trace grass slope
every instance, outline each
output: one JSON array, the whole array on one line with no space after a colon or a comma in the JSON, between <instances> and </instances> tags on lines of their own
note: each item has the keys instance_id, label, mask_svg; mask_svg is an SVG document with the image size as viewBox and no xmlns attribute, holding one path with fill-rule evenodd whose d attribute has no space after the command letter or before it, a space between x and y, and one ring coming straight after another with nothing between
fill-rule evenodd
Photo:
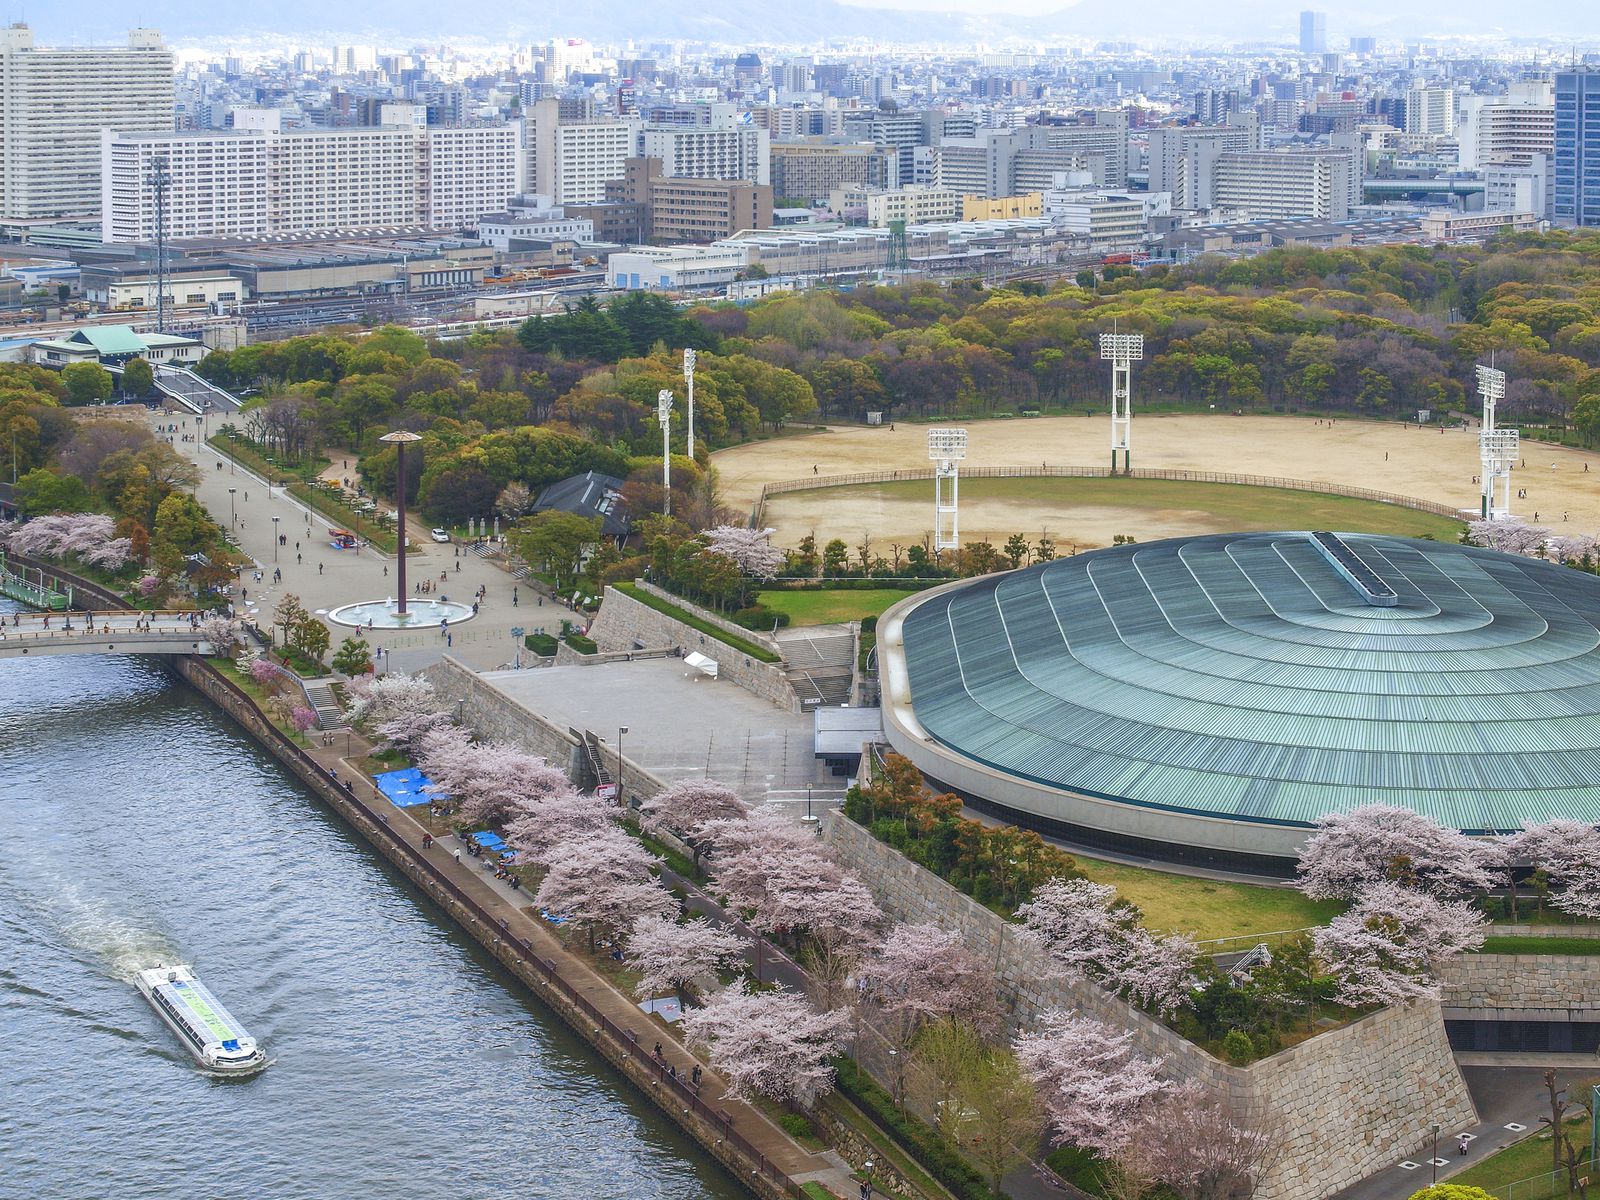
<instances>
[{"instance_id":1,"label":"grass slope","mask_svg":"<svg viewBox=\"0 0 1600 1200\"><path fill-rule=\"evenodd\" d=\"M893 604L916 593L912 590L887 587L873 589L803 590L771 589L759 593L759 602L769 608L789 615L793 626L804 626L846 622L880 614Z\"/></svg>"}]
</instances>

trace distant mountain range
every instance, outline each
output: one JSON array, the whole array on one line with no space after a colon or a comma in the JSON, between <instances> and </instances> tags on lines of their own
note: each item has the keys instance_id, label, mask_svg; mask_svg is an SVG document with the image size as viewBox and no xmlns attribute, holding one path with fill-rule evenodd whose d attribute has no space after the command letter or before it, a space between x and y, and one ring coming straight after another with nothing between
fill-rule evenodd
<instances>
[{"instance_id":1,"label":"distant mountain range","mask_svg":"<svg viewBox=\"0 0 1600 1200\"><path fill-rule=\"evenodd\" d=\"M136 7L104 0L81 0L72 4L50 5L32 21L43 44L118 42L133 23L160 28L170 42L248 40L265 35L318 46L337 40L399 48L418 41L535 42L553 36L575 36L597 41L694 39L737 45L803 44L825 38L862 38L886 42L992 43L1012 37L1048 41L1056 37L1141 38L1204 38L1288 43L1294 33L1298 6L1278 0L1239 0L1224 6L1195 4L1188 0L1149 0L1134 6L1123 0L1089 0L1040 16L873 8L824 0L778 3L773 0L623 0L571 10L555 6L456 9L432 0L395 0L379 5L342 0L280 0L241 9L193 0L142 0ZM1412 0L1408 6L1332 13L1331 42L1352 34L1417 37L1449 35L1542 38L1584 37L1600 33L1600 6L1564 0L1525 0L1513 9L1485 0L1466 0L1444 7Z\"/></svg>"}]
</instances>

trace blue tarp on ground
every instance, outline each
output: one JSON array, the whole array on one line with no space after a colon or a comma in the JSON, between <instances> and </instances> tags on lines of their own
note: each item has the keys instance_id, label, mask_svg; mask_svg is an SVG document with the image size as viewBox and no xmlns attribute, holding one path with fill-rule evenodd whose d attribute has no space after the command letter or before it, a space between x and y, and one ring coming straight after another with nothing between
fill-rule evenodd
<instances>
[{"instance_id":1,"label":"blue tarp on ground","mask_svg":"<svg viewBox=\"0 0 1600 1200\"><path fill-rule=\"evenodd\" d=\"M417 768L380 773L375 779L376 787L397 807L408 807L426 804L436 797L425 789L432 786L432 781Z\"/></svg>"},{"instance_id":2,"label":"blue tarp on ground","mask_svg":"<svg viewBox=\"0 0 1600 1200\"><path fill-rule=\"evenodd\" d=\"M471 834L470 837L482 848L494 850L503 850L508 848L504 840L498 835L491 832L479 831Z\"/></svg>"}]
</instances>

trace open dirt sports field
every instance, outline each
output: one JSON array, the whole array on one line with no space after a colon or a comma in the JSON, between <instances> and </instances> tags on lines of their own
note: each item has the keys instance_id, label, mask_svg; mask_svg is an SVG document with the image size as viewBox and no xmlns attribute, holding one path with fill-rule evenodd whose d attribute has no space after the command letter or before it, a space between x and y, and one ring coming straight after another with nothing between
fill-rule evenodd
<instances>
[{"instance_id":1,"label":"open dirt sports field","mask_svg":"<svg viewBox=\"0 0 1600 1200\"><path fill-rule=\"evenodd\" d=\"M1479 501L1477 432L1350 420L1218 415L1135 416L1131 455L1135 468L1196 470L1265 475L1371 489L1425 499L1475 513ZM1323 527L1403 533L1438 532L1442 519L1389 506L1273 491L1230 500L1243 489L1137 480L969 479L961 487L961 538L999 542L1018 531L1033 539L1046 530L1062 548L1106 545L1119 533L1147 540L1218 530ZM819 476L928 467L925 425L900 424L892 428L838 428L732 448L714 455L725 500L747 514L764 483ZM765 521L777 529L774 542L788 547L813 531L821 542L838 536L854 547L866 532L878 546L919 541L932 528L933 484L929 481L796 492L769 500ZM1109 417L1100 415L970 422L966 467L1061 465L1103 467L1109 464ZM1529 493L1513 504L1515 515L1562 533L1600 533L1600 455L1530 443L1512 485Z\"/></svg>"}]
</instances>

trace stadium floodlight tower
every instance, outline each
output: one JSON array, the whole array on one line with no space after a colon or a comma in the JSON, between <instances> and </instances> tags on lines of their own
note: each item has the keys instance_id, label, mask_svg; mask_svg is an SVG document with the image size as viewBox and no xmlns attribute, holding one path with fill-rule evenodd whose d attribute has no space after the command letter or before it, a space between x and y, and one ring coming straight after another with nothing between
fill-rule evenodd
<instances>
[{"instance_id":1,"label":"stadium floodlight tower","mask_svg":"<svg viewBox=\"0 0 1600 1200\"><path fill-rule=\"evenodd\" d=\"M1124 473L1131 472L1130 436L1131 432L1131 364L1143 359L1144 339L1142 334L1122 334L1114 332L1100 334L1101 359L1113 363L1112 390L1111 467L1112 474L1117 473L1117 452L1122 451Z\"/></svg>"},{"instance_id":2,"label":"stadium floodlight tower","mask_svg":"<svg viewBox=\"0 0 1600 1200\"><path fill-rule=\"evenodd\" d=\"M670 516L671 507L670 476L670 435L671 417L674 395L671 389L659 389L658 394L658 405L657 414L663 437L663 509L664 515Z\"/></svg>"},{"instance_id":3,"label":"stadium floodlight tower","mask_svg":"<svg viewBox=\"0 0 1600 1200\"><path fill-rule=\"evenodd\" d=\"M1479 364L1476 369L1479 392L1483 402L1483 415L1480 435L1481 479L1481 516L1488 520L1502 520L1510 517L1511 471L1520 456L1518 429L1497 428L1495 424L1495 404L1505 396L1505 372Z\"/></svg>"},{"instance_id":4,"label":"stadium floodlight tower","mask_svg":"<svg viewBox=\"0 0 1600 1200\"><path fill-rule=\"evenodd\" d=\"M957 514L959 465L966 456L968 432L965 428L935 427L928 430L928 453L935 466L935 514L934 551L954 550L959 547L958 518Z\"/></svg>"}]
</instances>

